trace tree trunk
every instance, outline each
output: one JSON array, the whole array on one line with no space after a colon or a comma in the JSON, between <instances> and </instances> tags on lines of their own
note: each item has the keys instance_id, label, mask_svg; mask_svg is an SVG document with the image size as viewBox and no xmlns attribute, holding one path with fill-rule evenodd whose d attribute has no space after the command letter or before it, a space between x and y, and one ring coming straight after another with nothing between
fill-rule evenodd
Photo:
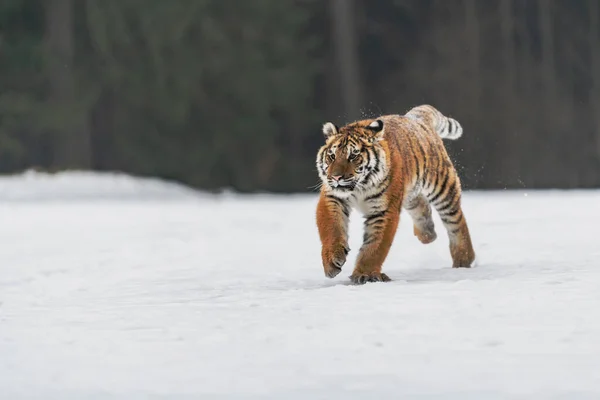
<instances>
[{"instance_id":1,"label":"tree trunk","mask_svg":"<svg viewBox=\"0 0 600 400\"><path fill-rule=\"evenodd\" d=\"M499 3L499 9L500 27L502 38L502 48L504 64L503 68L504 82L501 89L502 91L501 103L504 109L505 115L513 123L505 123L504 129L506 129L505 135L502 139L504 143L503 149L517 149L521 140L520 136L509 127L518 119L518 106L515 105L515 99L519 97L516 88L516 79L517 57L514 38L515 32L515 22L513 4L513 0L501 0ZM501 171L502 181L506 182L519 173L521 155L513 150L509 155L505 154L498 161L498 167ZM510 182L514 185L515 182Z\"/></svg>"},{"instance_id":2,"label":"tree trunk","mask_svg":"<svg viewBox=\"0 0 600 400\"><path fill-rule=\"evenodd\" d=\"M556 97L556 71L554 58L555 54L553 28L553 24L551 8L552 3L547 0L538 0L538 6L540 21L542 60L541 70L545 89L545 97L547 105L552 105ZM546 113L552 110L546 109Z\"/></svg>"},{"instance_id":3,"label":"tree trunk","mask_svg":"<svg viewBox=\"0 0 600 400\"><path fill-rule=\"evenodd\" d=\"M500 20L504 50L505 70L505 85L504 90L507 98L514 98L516 60L514 40L513 37L515 26L512 5L512 0L504 0L499 2L500 8Z\"/></svg>"},{"instance_id":4,"label":"tree trunk","mask_svg":"<svg viewBox=\"0 0 600 400\"><path fill-rule=\"evenodd\" d=\"M463 126L481 126L482 116L480 109L482 97L482 82L480 38L481 32L476 0L463 0L463 10L456 10L463 13L462 17L464 24L462 33L463 41L466 45L466 51L464 63L466 68L462 69L460 63L457 69L464 71L463 76L465 100L467 106L463 108ZM465 143L469 143L473 152L478 155L476 159L477 170L473 172L474 183L478 186L484 186L489 185L490 173L489 166L493 166L493 160L494 154L488 154L484 157L485 149L494 146L488 142L494 139L483 135L472 135ZM446 41L452 44L453 40L447 37ZM453 43L452 48L457 46ZM441 68L446 68L442 64Z\"/></svg>"},{"instance_id":5,"label":"tree trunk","mask_svg":"<svg viewBox=\"0 0 600 400\"><path fill-rule=\"evenodd\" d=\"M600 159L600 53L600 39L599 35L600 31L600 7L597 0L588 1L589 7L590 22L589 37L589 45L590 53L592 85L590 102L592 111L591 115L593 119L594 135L596 139L596 154L598 159Z\"/></svg>"},{"instance_id":6,"label":"tree trunk","mask_svg":"<svg viewBox=\"0 0 600 400\"><path fill-rule=\"evenodd\" d=\"M361 115L360 109L361 105L361 93L359 67L359 63L356 34L357 28L354 22L354 8L355 4L354 0L330 0L330 10L333 27L333 37L334 51L338 70L339 68L341 102L343 103L345 117L351 120L359 119Z\"/></svg>"},{"instance_id":7,"label":"tree trunk","mask_svg":"<svg viewBox=\"0 0 600 400\"><path fill-rule=\"evenodd\" d=\"M564 143L564 127L569 121L573 121L573 114L569 107L569 103L573 105L573 100L562 102L559 93L559 78L557 73L555 56L556 48L555 44L553 15L557 13L555 7L559 6L554 1L538 0L537 5L539 14L541 50L541 75L543 84L542 99L543 108L541 115L547 115L552 117L544 119L546 126L539 127L545 130L545 142L548 147L554 147L568 154L569 143ZM569 187L579 186L579 174L570 174L569 168L565 168L555 161L556 157L545 151L544 156L538 156L538 166L542 169L538 172L542 177L544 171L553 176L552 180L547 177L537 179L548 185L553 180Z\"/></svg>"},{"instance_id":8,"label":"tree trunk","mask_svg":"<svg viewBox=\"0 0 600 400\"><path fill-rule=\"evenodd\" d=\"M520 160L519 174L514 180L521 183L524 188L536 184L538 158L527 156L538 149L535 139L535 132L544 129L540 126L543 122L540 117L539 95L536 89L537 77L539 70L532 54L534 40L529 29L527 16L529 12L529 3L517 0L513 4L515 11L515 30L520 46L515 50L517 67L515 71L517 83L515 90L516 96L513 100L516 104L514 122L519 127L517 131L520 138L520 144L511 153L511 158Z\"/></svg>"},{"instance_id":9,"label":"tree trunk","mask_svg":"<svg viewBox=\"0 0 600 400\"><path fill-rule=\"evenodd\" d=\"M59 114L55 119L60 121L61 128L55 132L54 167L59 168L89 168L91 164L91 150L90 131L86 115L84 119L77 110L81 109L76 103L73 64L74 53L73 32L73 5L71 0L46 0L45 4L46 22L46 34L45 38L48 55L48 70L50 82L50 90L49 103L53 110L57 110Z\"/></svg>"},{"instance_id":10,"label":"tree trunk","mask_svg":"<svg viewBox=\"0 0 600 400\"><path fill-rule=\"evenodd\" d=\"M90 111L89 128L90 126L90 137L93 163L92 168L100 170L104 170L123 169L125 166L116 151L114 137L113 135L115 131L114 126L114 95L110 89L106 89L99 97L97 101Z\"/></svg>"},{"instance_id":11,"label":"tree trunk","mask_svg":"<svg viewBox=\"0 0 600 400\"><path fill-rule=\"evenodd\" d=\"M474 112L474 115L478 115L477 109L479 108L481 94L480 47L480 33L479 18L477 14L476 1L474 0L464 0L465 12L465 29L466 43L469 43L468 60L469 75L471 76L470 90L472 98L471 99Z\"/></svg>"}]
</instances>

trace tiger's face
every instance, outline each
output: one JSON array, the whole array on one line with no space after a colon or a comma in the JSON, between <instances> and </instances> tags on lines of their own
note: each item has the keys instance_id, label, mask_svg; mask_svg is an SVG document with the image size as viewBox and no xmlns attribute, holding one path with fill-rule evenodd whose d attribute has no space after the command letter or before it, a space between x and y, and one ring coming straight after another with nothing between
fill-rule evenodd
<instances>
[{"instance_id":1,"label":"tiger's face","mask_svg":"<svg viewBox=\"0 0 600 400\"><path fill-rule=\"evenodd\" d=\"M381 179L384 172L385 154L379 142L383 139L383 123L380 119L359 121L338 129L331 121L323 125L323 132L327 142L318 150L316 164L319 176L322 182L331 193L339 197L347 197L356 190L364 190Z\"/></svg>"}]
</instances>

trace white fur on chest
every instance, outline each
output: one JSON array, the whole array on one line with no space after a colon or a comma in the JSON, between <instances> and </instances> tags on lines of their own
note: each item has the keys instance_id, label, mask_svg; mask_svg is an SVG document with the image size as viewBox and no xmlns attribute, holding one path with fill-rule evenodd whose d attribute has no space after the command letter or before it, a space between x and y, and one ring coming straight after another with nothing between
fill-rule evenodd
<instances>
[{"instance_id":1,"label":"white fur on chest","mask_svg":"<svg viewBox=\"0 0 600 400\"><path fill-rule=\"evenodd\" d=\"M352 195L348 200L350 207L360 212L363 216L368 215L379 212L385 210L385 194L380 197L376 199L368 199L369 194L365 194L361 196Z\"/></svg>"}]
</instances>

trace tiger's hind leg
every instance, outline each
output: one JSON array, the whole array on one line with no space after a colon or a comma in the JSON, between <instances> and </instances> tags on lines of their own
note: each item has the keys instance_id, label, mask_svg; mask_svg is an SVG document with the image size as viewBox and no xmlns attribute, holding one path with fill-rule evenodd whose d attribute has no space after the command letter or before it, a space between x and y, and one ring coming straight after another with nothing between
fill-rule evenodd
<instances>
[{"instance_id":1,"label":"tiger's hind leg","mask_svg":"<svg viewBox=\"0 0 600 400\"><path fill-rule=\"evenodd\" d=\"M461 188L459 179L453 167L449 167L439 172L439 183L427 197L438 213L448 233L450 245L450 251L453 262L453 268L470 268L475 258L475 253L473 248L470 234L466 219L461 207Z\"/></svg>"},{"instance_id":2,"label":"tiger's hind leg","mask_svg":"<svg viewBox=\"0 0 600 400\"><path fill-rule=\"evenodd\" d=\"M413 222L413 231L415 236L424 244L428 244L434 241L437 237L432 216L432 210L430 205L426 198L422 195L418 195L408 200L407 200L403 207L408 213L410 215Z\"/></svg>"}]
</instances>

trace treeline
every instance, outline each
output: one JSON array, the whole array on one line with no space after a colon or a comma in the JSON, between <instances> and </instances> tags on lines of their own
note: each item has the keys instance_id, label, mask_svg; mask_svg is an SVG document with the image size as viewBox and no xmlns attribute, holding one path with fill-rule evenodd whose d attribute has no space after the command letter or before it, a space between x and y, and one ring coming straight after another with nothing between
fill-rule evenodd
<instances>
[{"instance_id":1,"label":"treeline","mask_svg":"<svg viewBox=\"0 0 600 400\"><path fill-rule=\"evenodd\" d=\"M400 113L417 104L430 103L460 120L466 131L460 141L447 144L462 173L465 188L572 187L600 186L600 5L597 0L377 0L3 0L0 4L0 172L6 173L34 167L46 170L73 168L120 171L171 178L206 190L228 187L243 191L306 191L317 182L313 159L322 139L319 126L328 119L339 123L379 113Z\"/></svg>"}]
</instances>

